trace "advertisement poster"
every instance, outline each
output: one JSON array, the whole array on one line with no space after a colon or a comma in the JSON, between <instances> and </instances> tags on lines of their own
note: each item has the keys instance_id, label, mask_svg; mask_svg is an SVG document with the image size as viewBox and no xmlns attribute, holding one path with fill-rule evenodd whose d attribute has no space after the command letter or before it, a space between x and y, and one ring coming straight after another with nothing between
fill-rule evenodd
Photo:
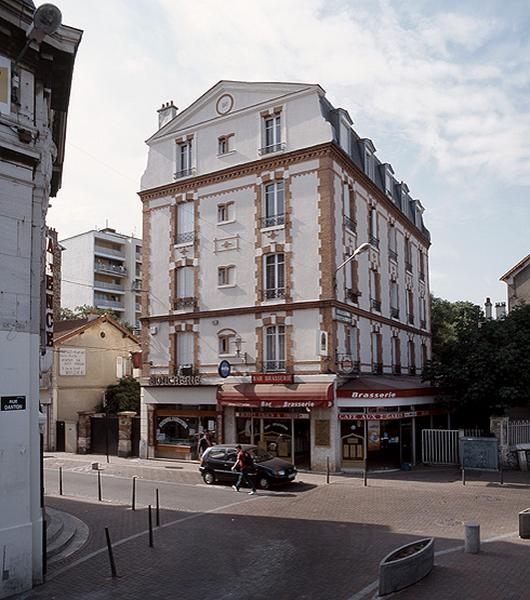
<instances>
[{"instance_id":1,"label":"advertisement poster","mask_svg":"<svg viewBox=\"0 0 530 600\"><path fill-rule=\"evenodd\" d=\"M368 451L374 451L380 449L380 423L378 422L369 421L367 424L368 434Z\"/></svg>"}]
</instances>

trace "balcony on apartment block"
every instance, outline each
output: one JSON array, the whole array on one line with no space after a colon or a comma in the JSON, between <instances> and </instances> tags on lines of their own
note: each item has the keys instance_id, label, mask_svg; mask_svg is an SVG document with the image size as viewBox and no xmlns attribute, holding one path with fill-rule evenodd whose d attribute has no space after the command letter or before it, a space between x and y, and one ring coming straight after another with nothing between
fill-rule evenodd
<instances>
[{"instance_id":1,"label":"balcony on apartment block","mask_svg":"<svg viewBox=\"0 0 530 600\"><path fill-rule=\"evenodd\" d=\"M123 285L112 282L94 279L94 289L110 290L117 293L124 294L125 292Z\"/></svg>"},{"instance_id":2,"label":"balcony on apartment block","mask_svg":"<svg viewBox=\"0 0 530 600\"><path fill-rule=\"evenodd\" d=\"M94 246L94 252L96 255L107 256L123 259L125 258L125 254L123 250L101 245L96 243Z\"/></svg>"},{"instance_id":3,"label":"balcony on apartment block","mask_svg":"<svg viewBox=\"0 0 530 600\"><path fill-rule=\"evenodd\" d=\"M95 295L94 300L95 306L98 308L109 308L116 311L124 311L124 304L119 301L110 299L106 297Z\"/></svg>"},{"instance_id":4,"label":"balcony on apartment block","mask_svg":"<svg viewBox=\"0 0 530 600\"><path fill-rule=\"evenodd\" d=\"M102 261L95 260L94 271L107 274L111 274L115 276L126 277L127 275L127 270L125 266Z\"/></svg>"}]
</instances>

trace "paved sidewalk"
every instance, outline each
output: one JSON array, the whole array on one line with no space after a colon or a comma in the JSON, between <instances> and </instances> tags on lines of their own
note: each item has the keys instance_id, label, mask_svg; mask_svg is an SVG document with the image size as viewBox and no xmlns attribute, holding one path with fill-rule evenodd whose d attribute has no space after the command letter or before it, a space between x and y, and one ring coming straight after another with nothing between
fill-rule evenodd
<instances>
[{"instance_id":1,"label":"paved sidewalk","mask_svg":"<svg viewBox=\"0 0 530 600\"><path fill-rule=\"evenodd\" d=\"M188 484L174 489L193 500L193 493L218 503L213 509L164 509L162 529L155 531L155 548L147 547L145 510L134 513L124 505L53 496L46 498L49 505L76 515L89 525L91 532L86 547L50 570L51 580L25 597L32 600L183 599L208 600L371 600L376 596L378 563L391 549L420 537L435 536L436 543L435 570L420 583L391 597L400 599L465 600L527 600L530 596L530 542L517 538L517 512L530 506L530 474L507 471L502 487L496 473L470 472L464 487L458 470L419 468L410 472L372 474L365 489L361 477L333 475L328 486L324 474L302 473L298 477L310 486L291 486L282 493L252 497L228 492L223 486L202 486L196 463L150 460L112 458L107 466L104 457L54 453L45 459L45 468L70 470L81 473L90 469L91 462L101 462L105 475L124 477L139 475L147 480ZM480 555L463 554L463 523L471 519L480 521L483 544ZM123 541L115 550L120 579L110 578L103 533L105 524L110 525L114 542ZM243 573L238 557L241 551L252 566Z\"/></svg>"}]
</instances>

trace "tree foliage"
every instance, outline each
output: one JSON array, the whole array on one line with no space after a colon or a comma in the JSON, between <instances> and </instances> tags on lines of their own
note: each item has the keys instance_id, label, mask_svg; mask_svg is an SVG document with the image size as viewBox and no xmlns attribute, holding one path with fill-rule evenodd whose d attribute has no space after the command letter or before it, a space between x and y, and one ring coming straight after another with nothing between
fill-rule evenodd
<instances>
[{"instance_id":1,"label":"tree foliage","mask_svg":"<svg viewBox=\"0 0 530 600\"><path fill-rule=\"evenodd\" d=\"M106 392L106 408L108 412L114 414L123 411L131 411L140 412L140 385L138 381L131 377L123 377L117 384L108 386Z\"/></svg>"},{"instance_id":2,"label":"tree foliage","mask_svg":"<svg viewBox=\"0 0 530 600\"><path fill-rule=\"evenodd\" d=\"M60 309L60 320L85 319L94 314L101 315L106 314L112 317L116 321L131 332L134 330L130 323L121 319L116 312L110 309L103 309L88 305L82 305L74 308L75 309L63 308Z\"/></svg>"},{"instance_id":3,"label":"tree foliage","mask_svg":"<svg viewBox=\"0 0 530 600\"><path fill-rule=\"evenodd\" d=\"M493 414L502 414L508 407L530 405L530 306L523 306L512 310L506 318L497 320L485 319L479 307L467 302L454 302L432 298L433 347L433 360L428 376L443 388L444 392L458 401L459 412L464 423L477 424L484 422Z\"/></svg>"}]
</instances>

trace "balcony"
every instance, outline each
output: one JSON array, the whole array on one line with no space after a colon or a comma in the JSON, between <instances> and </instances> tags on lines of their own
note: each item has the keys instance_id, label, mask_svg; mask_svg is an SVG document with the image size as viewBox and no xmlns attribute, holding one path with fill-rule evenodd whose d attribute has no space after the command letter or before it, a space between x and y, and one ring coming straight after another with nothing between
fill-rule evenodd
<instances>
[{"instance_id":1,"label":"balcony","mask_svg":"<svg viewBox=\"0 0 530 600\"><path fill-rule=\"evenodd\" d=\"M175 299L173 306L174 310L189 309L194 309L197 303L197 299L194 297L180 297Z\"/></svg>"},{"instance_id":2,"label":"balcony","mask_svg":"<svg viewBox=\"0 0 530 600\"><path fill-rule=\"evenodd\" d=\"M272 153L277 152L284 151L286 147L286 146L285 142L281 142L281 143L269 145L263 147L259 149L258 150L258 154L261 156Z\"/></svg>"},{"instance_id":3,"label":"balcony","mask_svg":"<svg viewBox=\"0 0 530 600\"><path fill-rule=\"evenodd\" d=\"M357 227L356 221L345 215L344 214L344 219L343 221L344 225L347 229L353 233L356 233L356 225Z\"/></svg>"},{"instance_id":4,"label":"balcony","mask_svg":"<svg viewBox=\"0 0 530 600\"><path fill-rule=\"evenodd\" d=\"M96 307L110 308L114 310L124 310L124 306L121 302L100 297L96 296L95 295L94 300Z\"/></svg>"},{"instance_id":5,"label":"balcony","mask_svg":"<svg viewBox=\"0 0 530 600\"><path fill-rule=\"evenodd\" d=\"M412 325L414 324L414 315L409 313L407 316L407 322Z\"/></svg>"},{"instance_id":6,"label":"balcony","mask_svg":"<svg viewBox=\"0 0 530 600\"><path fill-rule=\"evenodd\" d=\"M285 214L277 214L279 215L274 215L266 217L260 218L260 225L261 229L285 225Z\"/></svg>"},{"instance_id":7,"label":"balcony","mask_svg":"<svg viewBox=\"0 0 530 600\"><path fill-rule=\"evenodd\" d=\"M336 364L338 372L345 375L352 374L359 374L360 370L360 360L353 360L353 355L349 353L336 353Z\"/></svg>"},{"instance_id":8,"label":"balcony","mask_svg":"<svg viewBox=\"0 0 530 600\"><path fill-rule=\"evenodd\" d=\"M408 272L412 273L412 263L407 261L405 261L405 268Z\"/></svg>"},{"instance_id":9,"label":"balcony","mask_svg":"<svg viewBox=\"0 0 530 600\"><path fill-rule=\"evenodd\" d=\"M390 310L390 314L391 318L398 319L399 321L399 309L394 307L391 307Z\"/></svg>"},{"instance_id":10,"label":"balcony","mask_svg":"<svg viewBox=\"0 0 530 600\"><path fill-rule=\"evenodd\" d=\"M416 375L416 366L414 365L410 366L408 368L409 375Z\"/></svg>"},{"instance_id":11,"label":"balcony","mask_svg":"<svg viewBox=\"0 0 530 600\"><path fill-rule=\"evenodd\" d=\"M142 283L140 279L136 279L132 282L131 291L135 291L140 292L142 291Z\"/></svg>"},{"instance_id":12,"label":"balcony","mask_svg":"<svg viewBox=\"0 0 530 600\"><path fill-rule=\"evenodd\" d=\"M420 328L422 329L426 329L426 321L424 320L420 320Z\"/></svg>"},{"instance_id":13,"label":"balcony","mask_svg":"<svg viewBox=\"0 0 530 600\"><path fill-rule=\"evenodd\" d=\"M277 361L273 360L266 360L262 362L262 372L268 373L277 372L286 372L286 360L280 360Z\"/></svg>"},{"instance_id":14,"label":"balcony","mask_svg":"<svg viewBox=\"0 0 530 600\"><path fill-rule=\"evenodd\" d=\"M99 272L108 273L124 277L127 276L127 270L124 266L120 265L115 265L110 263L106 263L99 261L95 261L95 270Z\"/></svg>"},{"instance_id":15,"label":"balcony","mask_svg":"<svg viewBox=\"0 0 530 600\"><path fill-rule=\"evenodd\" d=\"M375 299L371 299L371 309L377 311L377 312L381 312L381 301Z\"/></svg>"},{"instance_id":16,"label":"balcony","mask_svg":"<svg viewBox=\"0 0 530 600\"><path fill-rule=\"evenodd\" d=\"M286 291L284 287L281 288L269 288L261 290L262 300L264 301L268 300L281 299L286 299Z\"/></svg>"},{"instance_id":17,"label":"balcony","mask_svg":"<svg viewBox=\"0 0 530 600\"><path fill-rule=\"evenodd\" d=\"M422 271L420 271L419 274L419 280L424 282L425 280L425 273Z\"/></svg>"},{"instance_id":18,"label":"balcony","mask_svg":"<svg viewBox=\"0 0 530 600\"><path fill-rule=\"evenodd\" d=\"M189 232L177 233L175 239L175 244L178 245L184 245L191 244L194 242L195 238L195 231L187 231Z\"/></svg>"},{"instance_id":19,"label":"balcony","mask_svg":"<svg viewBox=\"0 0 530 600\"><path fill-rule=\"evenodd\" d=\"M104 289L109 290L115 291L121 293L125 293L125 289L122 285L111 282L96 280L95 278L94 283L94 288Z\"/></svg>"},{"instance_id":20,"label":"balcony","mask_svg":"<svg viewBox=\"0 0 530 600\"><path fill-rule=\"evenodd\" d=\"M108 255L119 258L126 258L123 251L95 244L94 247L94 253L99 254Z\"/></svg>"},{"instance_id":21,"label":"balcony","mask_svg":"<svg viewBox=\"0 0 530 600\"><path fill-rule=\"evenodd\" d=\"M392 260L397 263L398 261L398 256L397 252L393 250L389 250L388 255L389 253L389 259Z\"/></svg>"},{"instance_id":22,"label":"balcony","mask_svg":"<svg viewBox=\"0 0 530 600\"><path fill-rule=\"evenodd\" d=\"M359 290L355 290L350 288L346 288L345 293L345 295L346 299L355 304L358 304L359 300L359 298L361 294Z\"/></svg>"},{"instance_id":23,"label":"balcony","mask_svg":"<svg viewBox=\"0 0 530 600\"><path fill-rule=\"evenodd\" d=\"M383 374L383 363L382 363L376 362L378 363L373 363L372 368L372 373L375 374Z\"/></svg>"},{"instance_id":24,"label":"balcony","mask_svg":"<svg viewBox=\"0 0 530 600\"><path fill-rule=\"evenodd\" d=\"M195 168L189 168L191 169L186 169L178 171L174 173L174 179L178 179L191 176L195 174Z\"/></svg>"},{"instance_id":25,"label":"balcony","mask_svg":"<svg viewBox=\"0 0 530 600\"><path fill-rule=\"evenodd\" d=\"M377 237L370 235L369 238L369 243L375 247L375 248L379 249L379 245L380 241Z\"/></svg>"},{"instance_id":26,"label":"balcony","mask_svg":"<svg viewBox=\"0 0 530 600\"><path fill-rule=\"evenodd\" d=\"M392 373L395 375L401 375L402 371L401 366L402 365L396 364L392 366Z\"/></svg>"}]
</instances>

